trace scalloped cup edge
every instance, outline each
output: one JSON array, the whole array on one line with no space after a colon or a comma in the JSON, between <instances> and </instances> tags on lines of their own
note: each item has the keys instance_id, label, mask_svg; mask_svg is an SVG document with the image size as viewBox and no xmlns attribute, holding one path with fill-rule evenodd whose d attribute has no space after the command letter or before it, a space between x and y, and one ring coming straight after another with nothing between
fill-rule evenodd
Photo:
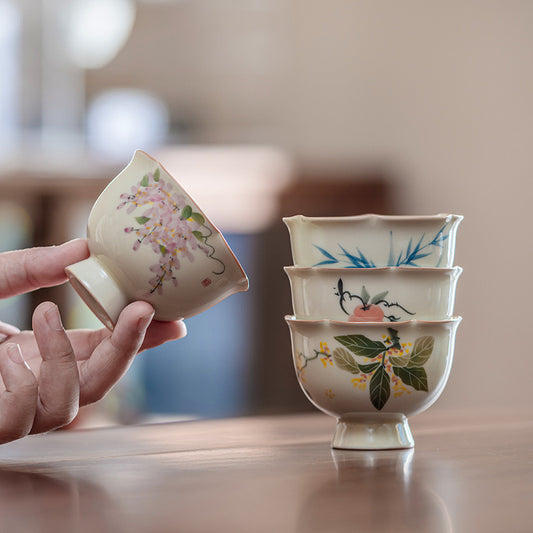
<instances>
[{"instance_id":1,"label":"scalloped cup edge","mask_svg":"<svg viewBox=\"0 0 533 533\"><path fill-rule=\"evenodd\" d=\"M419 320L415 319L395 322L374 322L370 321L366 322L352 322L327 319L298 319L293 315L285 315L284 319L289 324L318 324L327 326L332 325L352 326L356 329L362 327L370 326L381 327L385 326L412 325L432 324L436 325L449 323L458 324L462 321L462 316L454 316L449 318L437 320Z\"/></svg>"},{"instance_id":2,"label":"scalloped cup edge","mask_svg":"<svg viewBox=\"0 0 533 533\"><path fill-rule=\"evenodd\" d=\"M365 213L367 214L344 216L330 216L324 217L308 216L299 214L286 217L282 217L283 222L301 221L304 222L322 222L345 221L379 220L386 221L412 221L419 222L428 221L453 219L454 221L459 222L465 219L463 215L448 213L441 213L433 215L382 215L370 213Z\"/></svg>"},{"instance_id":3,"label":"scalloped cup edge","mask_svg":"<svg viewBox=\"0 0 533 533\"><path fill-rule=\"evenodd\" d=\"M383 272L387 271L396 272L404 271L421 272L457 272L459 276L463 271L463 267L457 265L450 267L427 267L405 266L390 266L366 268L362 267L347 268L337 267L330 268L326 267L288 265L283 267L285 272L324 272L325 274L329 274L333 272L340 272L345 273L354 272L358 273L369 272Z\"/></svg>"}]
</instances>

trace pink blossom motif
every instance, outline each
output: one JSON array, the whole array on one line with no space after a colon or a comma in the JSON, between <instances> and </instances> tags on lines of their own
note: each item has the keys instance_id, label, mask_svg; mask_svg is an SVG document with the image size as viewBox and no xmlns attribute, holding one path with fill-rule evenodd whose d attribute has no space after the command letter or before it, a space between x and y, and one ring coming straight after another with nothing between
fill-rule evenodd
<instances>
[{"instance_id":1,"label":"pink blossom motif","mask_svg":"<svg viewBox=\"0 0 533 533\"><path fill-rule=\"evenodd\" d=\"M116 209L126 208L126 213L132 214L137 210L138 216L133 217L137 225L124 228L125 233L134 233L136 237L133 247L134 252L142 246L149 246L157 257L157 260L149 269L153 275L148 281L151 293L163 294L163 285L169 281L174 286L179 285L176 273L184 260L194 263L195 253L203 253L218 265L212 274L219 275L225 271L225 264L214 256L215 248L207 242L213 232L205 223L205 219L201 213L193 211L192 206L187 203L186 197L173 190L171 184L162 179L160 169L156 168L154 172L147 173L129 192L119 195L122 201Z\"/></svg>"}]
</instances>

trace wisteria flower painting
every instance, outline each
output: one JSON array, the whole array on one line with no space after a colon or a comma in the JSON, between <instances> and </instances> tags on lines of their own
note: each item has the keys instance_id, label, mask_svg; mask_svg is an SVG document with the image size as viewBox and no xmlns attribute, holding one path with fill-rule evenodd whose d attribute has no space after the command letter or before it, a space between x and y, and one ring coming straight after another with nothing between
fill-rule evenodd
<instances>
[{"instance_id":1,"label":"wisteria flower painting","mask_svg":"<svg viewBox=\"0 0 533 533\"><path fill-rule=\"evenodd\" d=\"M171 283L175 286L179 285L177 273L184 261L194 262L197 253L204 254L214 262L213 275L221 275L225 270L225 264L215 257L215 248L208 242L213 232L206 224L204 216L200 212L195 212L185 196L175 191L171 184L162 179L160 169L156 168L154 172L147 173L129 192L119 195L122 201L116 209L126 209L127 214L132 214L135 225L124 228L125 233L135 233L136 239L133 244L133 250L138 250L143 246L149 246L157 258L150 267L153 276L147 281L150 287L149 293L163 294L164 284Z\"/></svg>"}]
</instances>

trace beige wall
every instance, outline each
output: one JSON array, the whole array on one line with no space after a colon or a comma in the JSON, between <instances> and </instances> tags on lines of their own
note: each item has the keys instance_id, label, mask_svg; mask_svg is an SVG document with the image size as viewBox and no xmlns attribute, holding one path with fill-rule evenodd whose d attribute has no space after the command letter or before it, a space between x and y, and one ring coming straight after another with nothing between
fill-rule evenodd
<instances>
[{"instance_id":1,"label":"beige wall","mask_svg":"<svg viewBox=\"0 0 533 533\"><path fill-rule=\"evenodd\" d=\"M448 211L466 215L459 232L456 261L466 269L458 287L456 311L465 317L458 333L455 362L451 380L438 406L521 404L529 399L531 348L529 307L532 294L531 271L533 243L530 210L533 192L533 1L416 0L390 1L322 0L200 1L142 7L131 43L108 68L88 75L89 94L115 84L144 86L162 94L171 104L175 117L188 116L198 123L193 141L274 142L291 150L303 166L322 165L349 166L368 161L386 161L402 181L401 203L404 214L429 214Z\"/></svg>"}]
</instances>

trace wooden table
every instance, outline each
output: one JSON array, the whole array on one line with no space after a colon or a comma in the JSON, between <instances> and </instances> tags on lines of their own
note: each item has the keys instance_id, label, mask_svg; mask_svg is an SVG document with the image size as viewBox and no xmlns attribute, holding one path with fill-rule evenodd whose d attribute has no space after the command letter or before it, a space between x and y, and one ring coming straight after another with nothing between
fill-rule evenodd
<instances>
[{"instance_id":1,"label":"wooden table","mask_svg":"<svg viewBox=\"0 0 533 533\"><path fill-rule=\"evenodd\" d=\"M329 444L335 420L316 414L175 423L60 432L31 437L0 447L0 532L199 532L420 532L427 533L496 532L533 532L533 468L532 464L533 412L505 413L463 411L455 413L430 410L410 421L417 444L414 450L372 452L331 450Z\"/></svg>"}]
</instances>

